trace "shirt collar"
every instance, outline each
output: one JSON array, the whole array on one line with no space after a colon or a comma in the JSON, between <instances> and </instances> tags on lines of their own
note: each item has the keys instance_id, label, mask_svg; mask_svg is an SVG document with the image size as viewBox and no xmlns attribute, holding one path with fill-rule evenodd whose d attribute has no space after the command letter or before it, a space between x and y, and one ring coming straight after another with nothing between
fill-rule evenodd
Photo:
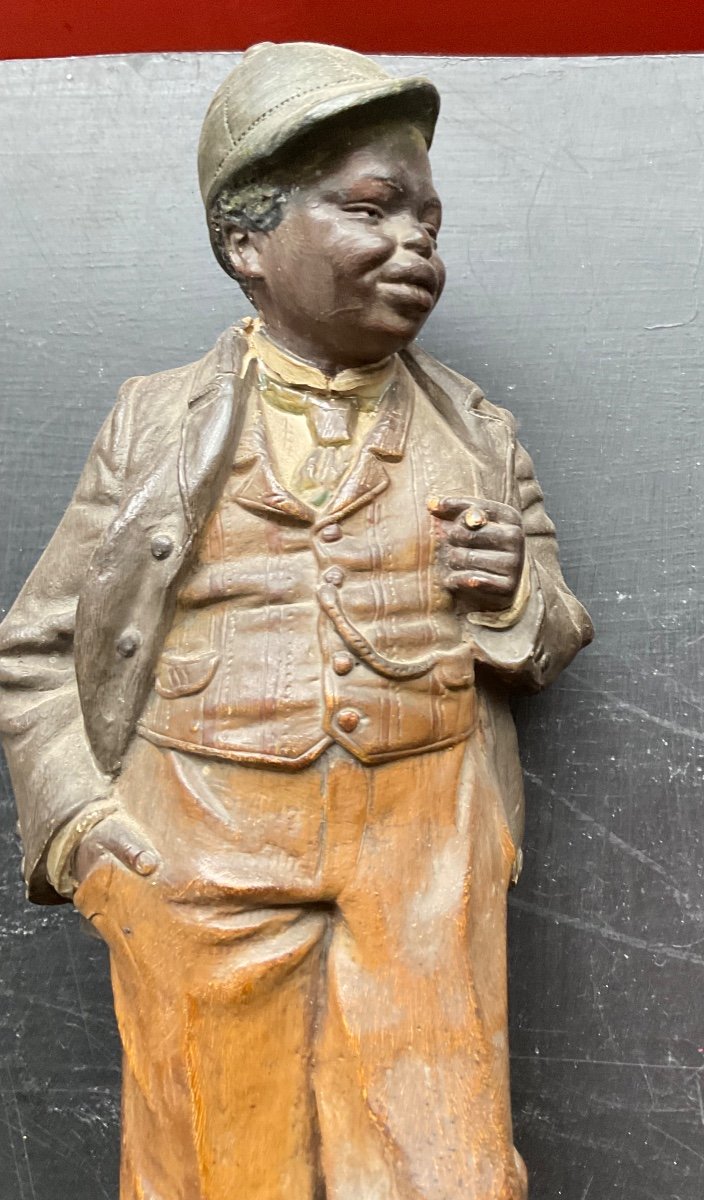
<instances>
[{"instance_id":1,"label":"shirt collar","mask_svg":"<svg viewBox=\"0 0 704 1200\"><path fill-rule=\"evenodd\" d=\"M387 365L391 369L388 381L384 383L378 418L364 441L361 450L375 457L389 461L400 461L404 455L414 404L415 382L402 361L395 355L380 364L373 364L375 370ZM263 432L255 433L258 409L256 404L250 406L235 460L239 467L251 462L265 451ZM261 320L247 317L242 325L249 347L242 362L242 375L246 372L248 365L260 356L254 348L253 336L256 331L261 329ZM279 353L313 371L318 370L277 349ZM267 337L266 346L274 346ZM257 345L260 349L263 343L257 338ZM322 372L318 372L319 377L326 378Z\"/></svg>"},{"instance_id":2,"label":"shirt collar","mask_svg":"<svg viewBox=\"0 0 704 1200\"><path fill-rule=\"evenodd\" d=\"M347 395L354 395L358 400L379 401L396 372L396 356L390 356L379 362L362 367L345 369L332 376L327 375L314 365L306 362L273 342L266 332L260 318L246 320L244 329L249 345L248 361L255 357L268 380L284 388L293 388L322 395L342 398Z\"/></svg>"}]
</instances>

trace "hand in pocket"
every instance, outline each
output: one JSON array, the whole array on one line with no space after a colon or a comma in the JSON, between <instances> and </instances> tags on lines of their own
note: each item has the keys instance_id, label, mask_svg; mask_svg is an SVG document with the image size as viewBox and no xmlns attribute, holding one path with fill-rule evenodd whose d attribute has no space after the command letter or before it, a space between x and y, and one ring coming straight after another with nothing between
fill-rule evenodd
<instances>
[{"instance_id":1,"label":"hand in pocket","mask_svg":"<svg viewBox=\"0 0 704 1200\"><path fill-rule=\"evenodd\" d=\"M113 814L102 821L85 834L74 855L73 874L78 883L82 883L101 858L111 856L138 875L149 876L159 867L161 860L155 849L137 824L118 814Z\"/></svg>"}]
</instances>

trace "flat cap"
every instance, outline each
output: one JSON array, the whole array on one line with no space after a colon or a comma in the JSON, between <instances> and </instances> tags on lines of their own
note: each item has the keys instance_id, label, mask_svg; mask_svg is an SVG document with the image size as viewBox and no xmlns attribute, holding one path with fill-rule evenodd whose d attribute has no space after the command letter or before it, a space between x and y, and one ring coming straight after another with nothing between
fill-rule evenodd
<instances>
[{"instance_id":1,"label":"flat cap","mask_svg":"<svg viewBox=\"0 0 704 1200\"><path fill-rule=\"evenodd\" d=\"M421 77L394 77L366 57L344 48L314 43L296 42L279 44L261 43L249 49L217 90L206 113L199 144L198 161L200 189L206 209L226 182L254 174L257 167L274 156L289 142L312 129L317 124L350 111L366 107L403 114L419 128L430 147L440 104L439 94L431 82Z\"/></svg>"}]
</instances>

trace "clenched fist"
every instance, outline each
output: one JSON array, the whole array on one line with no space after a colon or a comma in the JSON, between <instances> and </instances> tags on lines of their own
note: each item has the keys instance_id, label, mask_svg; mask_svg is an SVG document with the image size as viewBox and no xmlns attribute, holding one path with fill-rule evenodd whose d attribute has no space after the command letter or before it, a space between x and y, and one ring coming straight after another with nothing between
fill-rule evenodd
<instances>
[{"instance_id":1,"label":"clenched fist","mask_svg":"<svg viewBox=\"0 0 704 1200\"><path fill-rule=\"evenodd\" d=\"M445 585L450 589L462 593L473 609L500 612L511 606L522 575L525 552L525 540L520 512L510 506L483 498L431 498L428 502L429 511L443 523L442 563L446 571Z\"/></svg>"}]
</instances>

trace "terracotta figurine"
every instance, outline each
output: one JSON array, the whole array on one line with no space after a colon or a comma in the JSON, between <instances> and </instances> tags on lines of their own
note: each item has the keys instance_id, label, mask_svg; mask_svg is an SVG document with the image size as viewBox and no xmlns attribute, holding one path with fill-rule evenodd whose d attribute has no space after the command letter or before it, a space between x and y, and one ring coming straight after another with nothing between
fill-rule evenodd
<instances>
[{"instance_id":1,"label":"terracotta figurine","mask_svg":"<svg viewBox=\"0 0 704 1200\"><path fill-rule=\"evenodd\" d=\"M513 1146L509 1096L505 936L507 887L520 871L523 798L509 693L548 685L591 637L591 621L560 575L554 529L512 416L413 343L443 290L444 270L437 246L442 210L427 160L440 100L429 80L393 77L368 59L341 48L299 43L255 46L240 60L209 104L199 147L200 182L214 254L259 313L227 330L201 361L126 382L98 437L64 519L0 629L1 725L20 815L28 896L40 905L72 901L107 942L124 1057L121 1198L127 1200L518 1200L527 1196L525 1167Z\"/></svg>"}]
</instances>

